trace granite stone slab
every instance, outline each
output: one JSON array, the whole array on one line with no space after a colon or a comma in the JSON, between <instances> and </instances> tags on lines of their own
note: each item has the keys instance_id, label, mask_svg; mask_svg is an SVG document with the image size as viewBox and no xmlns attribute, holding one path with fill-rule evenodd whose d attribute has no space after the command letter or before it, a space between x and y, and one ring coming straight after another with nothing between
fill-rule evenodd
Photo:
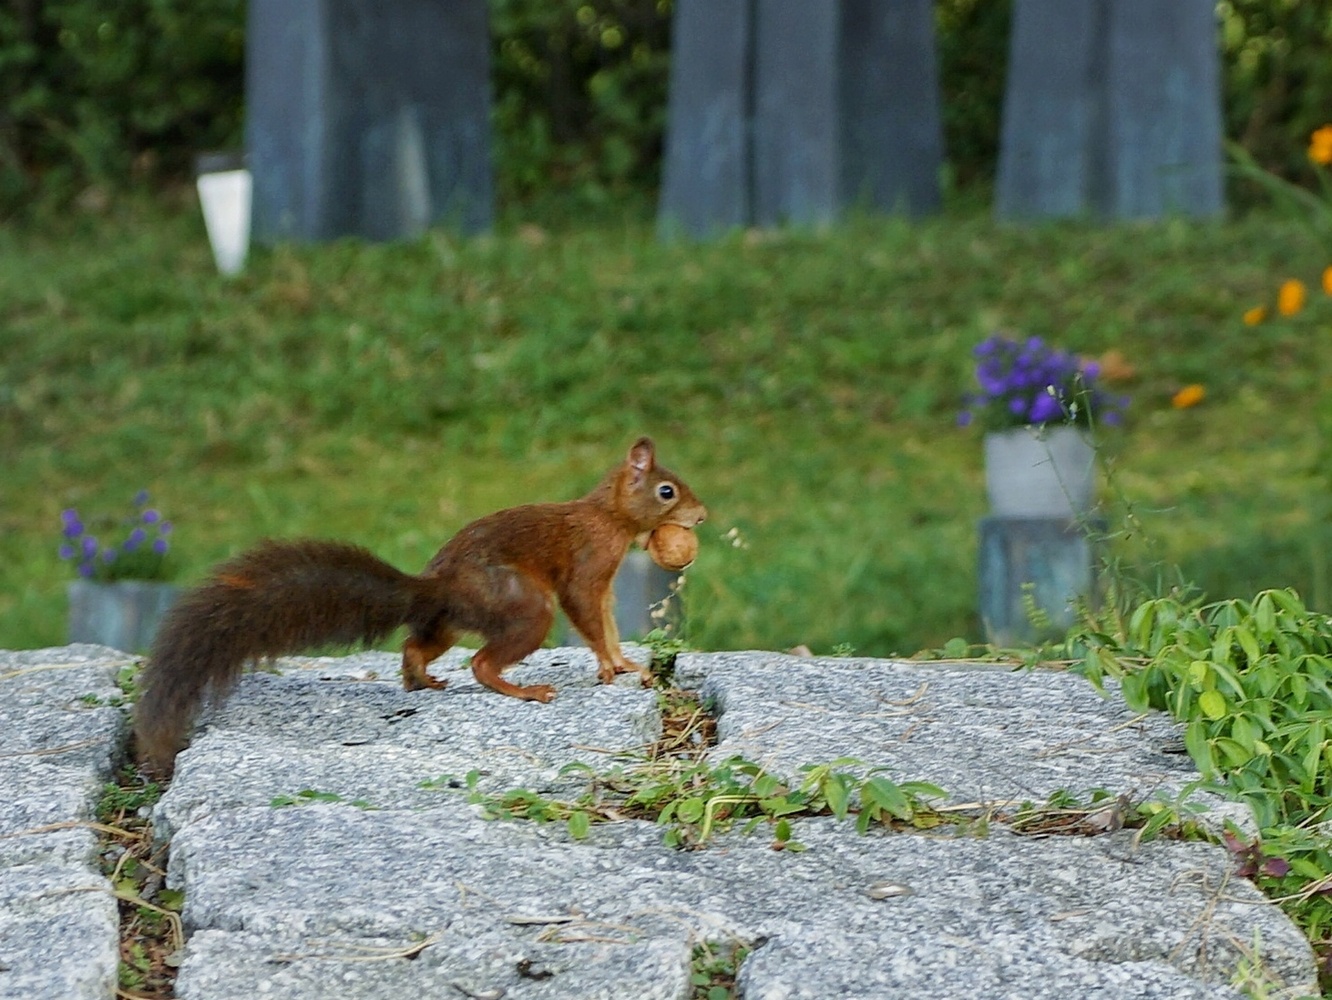
<instances>
[{"instance_id":1,"label":"granite stone slab","mask_svg":"<svg viewBox=\"0 0 1332 1000\"><path fill-rule=\"evenodd\" d=\"M111 997L116 979L119 939L117 904L97 863L98 836L84 824L94 819L100 791L122 756L126 730L116 672L132 658L104 647L81 646L20 652L0 652L0 788L4 788L4 806L0 811L0 997L27 1000L76 1000Z\"/></svg>"}]
</instances>

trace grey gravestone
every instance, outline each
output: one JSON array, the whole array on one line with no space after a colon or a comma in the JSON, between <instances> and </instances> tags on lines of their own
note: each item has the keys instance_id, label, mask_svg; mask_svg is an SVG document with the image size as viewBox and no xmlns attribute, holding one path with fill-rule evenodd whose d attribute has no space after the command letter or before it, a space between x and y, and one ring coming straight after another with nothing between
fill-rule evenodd
<instances>
[{"instance_id":1,"label":"grey gravestone","mask_svg":"<svg viewBox=\"0 0 1332 1000\"><path fill-rule=\"evenodd\" d=\"M410 235L439 221L469 232L486 228L492 220L494 195L490 151L489 37L486 0L251 0L248 6L246 46L247 146L254 179L252 231L259 242L293 239L323 240L349 235L385 240Z\"/></svg>"},{"instance_id":2,"label":"grey gravestone","mask_svg":"<svg viewBox=\"0 0 1332 1000\"><path fill-rule=\"evenodd\" d=\"M733 226L828 222L850 205L920 214L938 207L938 176L943 150L930 0L832 0L815 4L800 0L678 0L674 14L669 120L659 216L663 234L702 237Z\"/></svg>"},{"instance_id":3,"label":"grey gravestone","mask_svg":"<svg viewBox=\"0 0 1332 1000\"><path fill-rule=\"evenodd\" d=\"M662 219L690 234L701 235L711 230L744 225L750 221L751 161L749 131L752 119L752 64L748 44L752 14L750 0L677 0L674 13L669 104L669 127L664 160L661 205Z\"/></svg>"},{"instance_id":4,"label":"grey gravestone","mask_svg":"<svg viewBox=\"0 0 1332 1000\"><path fill-rule=\"evenodd\" d=\"M981 519L978 555L979 606L988 641L1000 646L1012 646L1045 638L1030 620L1025 606L1030 600L1050 621L1053 630L1062 632L1074 623L1076 600L1095 598L1094 550L1089 536L1104 533L1104 524L1083 525L1077 521L1051 518L991 517Z\"/></svg>"},{"instance_id":5,"label":"grey gravestone","mask_svg":"<svg viewBox=\"0 0 1332 1000\"><path fill-rule=\"evenodd\" d=\"M996 192L996 211L1003 218L1065 217L1091 213L1113 218L1150 218L1172 213L1196 216L1212 216L1223 210L1221 92L1214 2L1204 0L1015 0Z\"/></svg>"}]
</instances>

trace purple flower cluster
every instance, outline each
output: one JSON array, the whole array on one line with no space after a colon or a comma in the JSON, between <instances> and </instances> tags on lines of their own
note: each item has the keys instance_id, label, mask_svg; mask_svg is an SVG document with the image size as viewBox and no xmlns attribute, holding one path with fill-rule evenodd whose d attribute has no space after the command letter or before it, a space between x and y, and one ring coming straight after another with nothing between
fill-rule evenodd
<instances>
[{"instance_id":1,"label":"purple flower cluster","mask_svg":"<svg viewBox=\"0 0 1332 1000\"><path fill-rule=\"evenodd\" d=\"M1093 386L1100 369L1094 362L1082 362L1073 354L1049 347L1039 336L1020 341L994 334L975 348L976 376L981 391L966 397L966 407L959 416L959 423L964 426L979 422L994 430L1027 425L1070 424L1089 426L1094 422L1118 424L1127 399L1108 396Z\"/></svg>"},{"instance_id":2,"label":"purple flower cluster","mask_svg":"<svg viewBox=\"0 0 1332 1000\"><path fill-rule=\"evenodd\" d=\"M126 579L162 579L165 575L165 559L170 547L171 522L164 520L158 510L148 507L149 494L141 490L133 499L133 514L124 518L102 517L98 522L109 530L124 533L118 544L104 544L88 528L76 510L72 508L62 511L62 541L58 550L60 558L72 562L81 578L103 581Z\"/></svg>"}]
</instances>

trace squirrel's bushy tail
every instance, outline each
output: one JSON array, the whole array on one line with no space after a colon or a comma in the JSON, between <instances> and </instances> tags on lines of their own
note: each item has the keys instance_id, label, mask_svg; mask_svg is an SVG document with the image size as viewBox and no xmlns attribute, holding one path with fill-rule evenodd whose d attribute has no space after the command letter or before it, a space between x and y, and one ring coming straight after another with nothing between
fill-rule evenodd
<instances>
[{"instance_id":1,"label":"squirrel's bushy tail","mask_svg":"<svg viewBox=\"0 0 1332 1000\"><path fill-rule=\"evenodd\" d=\"M181 597L164 618L140 681L142 690L134 713L138 753L154 767L169 773L203 699L223 696L237 681L245 664L252 659L294 653L324 644L346 644L379 640L407 621L425 581L401 572L360 546L320 541L277 542L267 541L217 567L210 578Z\"/></svg>"}]
</instances>

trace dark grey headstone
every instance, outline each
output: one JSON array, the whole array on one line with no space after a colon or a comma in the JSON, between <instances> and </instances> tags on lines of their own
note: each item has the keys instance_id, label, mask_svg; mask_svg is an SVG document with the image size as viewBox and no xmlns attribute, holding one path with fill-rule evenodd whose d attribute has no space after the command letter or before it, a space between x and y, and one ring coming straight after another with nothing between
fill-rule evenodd
<instances>
[{"instance_id":1,"label":"dark grey headstone","mask_svg":"<svg viewBox=\"0 0 1332 1000\"><path fill-rule=\"evenodd\" d=\"M676 0L672 29L672 55L668 113L670 127L665 152L661 198L663 221L694 235L748 224L751 218L749 136L752 114L752 0Z\"/></svg>"},{"instance_id":2,"label":"dark grey headstone","mask_svg":"<svg viewBox=\"0 0 1332 1000\"><path fill-rule=\"evenodd\" d=\"M926 0L676 0L670 102L660 213L661 231L701 237L738 225L817 224L835 219L848 206L921 213L938 207L938 176L943 150L931 3Z\"/></svg>"},{"instance_id":3,"label":"dark grey headstone","mask_svg":"<svg viewBox=\"0 0 1332 1000\"><path fill-rule=\"evenodd\" d=\"M468 232L486 228L492 220L494 195L490 151L489 39L486 0L249 0L247 30L247 144L254 180L252 232L258 242L293 239L323 240L351 234L382 240L410 235L433 223L448 223Z\"/></svg>"},{"instance_id":4,"label":"dark grey headstone","mask_svg":"<svg viewBox=\"0 0 1332 1000\"><path fill-rule=\"evenodd\" d=\"M843 0L842 47L844 62L840 80L842 163L842 203L920 215L937 209L940 203L939 175L944 155L936 54L933 5L928 2L883 2L879 0Z\"/></svg>"},{"instance_id":5,"label":"dark grey headstone","mask_svg":"<svg viewBox=\"0 0 1332 1000\"><path fill-rule=\"evenodd\" d=\"M1211 0L1112 0L1108 28L1106 146L1119 154L1111 157L1099 201L1105 211L1118 218L1158 217L1164 214L1215 215L1223 209L1221 87L1215 5Z\"/></svg>"},{"instance_id":6,"label":"dark grey headstone","mask_svg":"<svg viewBox=\"0 0 1332 1000\"><path fill-rule=\"evenodd\" d=\"M788 222L807 224L831 221L836 216L840 201L839 95L837 81L843 61L839 46L842 2L809 3L804 0L758 0L755 37L755 91L752 152L753 194L752 223L767 226Z\"/></svg>"},{"instance_id":7,"label":"dark grey headstone","mask_svg":"<svg viewBox=\"0 0 1332 1000\"><path fill-rule=\"evenodd\" d=\"M996 192L996 213L1003 218L1051 218L1093 214L1116 218L1149 218L1169 214L1213 216L1223 209L1219 60L1214 2L1202 0L1015 0Z\"/></svg>"}]
</instances>

